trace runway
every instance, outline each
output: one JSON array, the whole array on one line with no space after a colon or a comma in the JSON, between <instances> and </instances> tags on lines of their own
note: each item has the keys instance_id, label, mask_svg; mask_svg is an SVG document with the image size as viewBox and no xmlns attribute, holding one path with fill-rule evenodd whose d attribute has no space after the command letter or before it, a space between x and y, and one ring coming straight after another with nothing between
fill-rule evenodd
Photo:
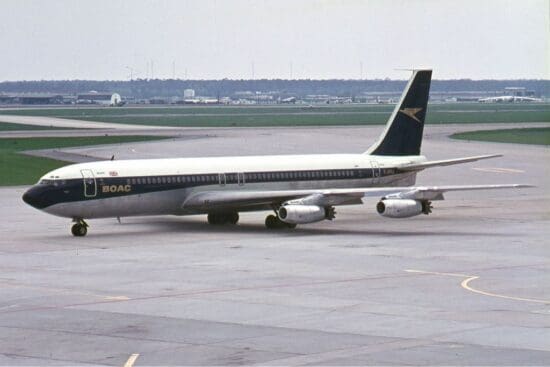
<instances>
[{"instance_id":1,"label":"runway","mask_svg":"<svg viewBox=\"0 0 550 367\"><path fill-rule=\"evenodd\" d=\"M400 220L379 217L373 199L362 206L338 207L336 220L300 226L296 230L270 231L263 224L266 213L245 213L235 227L210 227L203 216L128 218L91 221L88 237L72 238L67 219L51 217L25 205L20 198L26 187L1 188L2 218L0 233L0 364L8 365L192 365L546 365L550 359L550 201L549 148L535 146L457 141L446 138L452 132L499 127L495 125L458 125L426 126L423 154L434 160L484 154L505 154L500 158L457 166L431 169L419 174L418 185L526 183L538 186L527 190L451 193L441 202L435 202L433 215ZM170 140L63 150L71 154L107 158L114 154L118 159L187 156L363 152L377 138L382 126L317 128L166 129L178 137Z\"/></svg>"}]
</instances>

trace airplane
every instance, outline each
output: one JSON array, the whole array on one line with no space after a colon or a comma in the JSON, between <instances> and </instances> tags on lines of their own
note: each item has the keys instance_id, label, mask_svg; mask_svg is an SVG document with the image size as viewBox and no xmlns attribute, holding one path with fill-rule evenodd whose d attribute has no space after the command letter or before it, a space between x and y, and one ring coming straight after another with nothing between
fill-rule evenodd
<instances>
[{"instance_id":1,"label":"airplane","mask_svg":"<svg viewBox=\"0 0 550 367\"><path fill-rule=\"evenodd\" d=\"M496 97L492 97L482 98L478 99L478 102L483 103L501 103L506 102L504 103L525 102L542 102L542 99L538 98L527 97L517 96L498 96Z\"/></svg>"},{"instance_id":2,"label":"airplane","mask_svg":"<svg viewBox=\"0 0 550 367\"><path fill-rule=\"evenodd\" d=\"M297 225L335 219L335 206L361 204L364 197L379 197L375 209L381 216L392 218L405 218L432 212L432 201L443 200L445 192L464 190L503 189L531 187L519 184L446 186L414 186L417 173L427 168L471 162L501 156L487 155L453 159L429 161L420 152L429 93L432 70L413 70L412 75L381 136L367 151L361 154L329 154L153 159L125 160L110 160L69 165L52 171L41 177L38 183L27 190L22 198L26 203L49 214L70 218L74 223L71 229L73 236L86 236L88 225L86 220L97 218L117 218L130 216L206 214L209 224L237 224L240 212L273 210L264 221L268 228L293 228Z\"/></svg>"}]
</instances>

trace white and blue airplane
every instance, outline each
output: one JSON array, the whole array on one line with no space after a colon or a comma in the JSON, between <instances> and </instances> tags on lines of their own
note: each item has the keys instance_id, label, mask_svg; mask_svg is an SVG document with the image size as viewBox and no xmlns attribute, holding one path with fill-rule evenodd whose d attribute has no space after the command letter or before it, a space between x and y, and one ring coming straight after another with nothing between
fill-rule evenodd
<instances>
[{"instance_id":1,"label":"white and blue airplane","mask_svg":"<svg viewBox=\"0 0 550 367\"><path fill-rule=\"evenodd\" d=\"M462 190L505 189L528 187L520 184L445 186L414 186L417 173L427 168L470 162L498 156L488 155L447 160L429 161L420 154L432 70L415 70L378 141L362 154L285 155L265 156L190 158L104 161L69 165L47 173L23 195L23 200L30 205L47 213L72 219L74 223L71 230L73 236L85 236L87 231L86 219L130 216L207 214L209 224L237 224L240 212L269 210L275 212L266 218L265 223L268 228L293 228L297 225L335 219L335 206L361 204L364 197L379 197L375 210L384 217L402 218L431 213L433 200L442 200L445 192Z\"/></svg>"}]
</instances>

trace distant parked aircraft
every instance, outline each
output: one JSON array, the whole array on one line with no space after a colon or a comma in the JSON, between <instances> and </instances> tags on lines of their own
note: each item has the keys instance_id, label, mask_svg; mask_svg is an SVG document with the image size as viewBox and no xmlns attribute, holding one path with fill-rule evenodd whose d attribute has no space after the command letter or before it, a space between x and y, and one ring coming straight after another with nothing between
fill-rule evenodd
<instances>
[{"instance_id":1,"label":"distant parked aircraft","mask_svg":"<svg viewBox=\"0 0 550 367\"><path fill-rule=\"evenodd\" d=\"M493 97L483 98L479 99L478 102L485 103L505 103L526 102L541 102L542 100L538 98L527 97L517 96L496 96L498 97Z\"/></svg>"}]
</instances>

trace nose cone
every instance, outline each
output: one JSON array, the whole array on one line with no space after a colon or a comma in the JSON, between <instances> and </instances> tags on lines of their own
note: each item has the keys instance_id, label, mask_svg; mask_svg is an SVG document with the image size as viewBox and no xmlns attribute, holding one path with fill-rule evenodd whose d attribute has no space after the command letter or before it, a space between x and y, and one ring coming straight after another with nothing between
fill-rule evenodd
<instances>
[{"instance_id":1,"label":"nose cone","mask_svg":"<svg viewBox=\"0 0 550 367\"><path fill-rule=\"evenodd\" d=\"M23 195L22 198L24 202L33 207L37 209L42 209L49 205L45 199L42 189L36 186L29 188Z\"/></svg>"}]
</instances>

